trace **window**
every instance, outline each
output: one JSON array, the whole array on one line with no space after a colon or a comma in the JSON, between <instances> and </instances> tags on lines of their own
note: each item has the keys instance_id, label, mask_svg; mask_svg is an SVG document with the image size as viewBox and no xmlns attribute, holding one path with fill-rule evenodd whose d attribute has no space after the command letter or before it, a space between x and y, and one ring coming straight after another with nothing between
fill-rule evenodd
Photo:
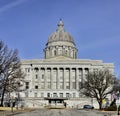
<instances>
[{"instance_id":1,"label":"window","mask_svg":"<svg viewBox=\"0 0 120 116\"><path fill-rule=\"evenodd\" d=\"M76 89L76 83L74 82L72 82L72 89Z\"/></svg>"},{"instance_id":2,"label":"window","mask_svg":"<svg viewBox=\"0 0 120 116\"><path fill-rule=\"evenodd\" d=\"M25 92L25 97L28 97L28 92Z\"/></svg>"},{"instance_id":3,"label":"window","mask_svg":"<svg viewBox=\"0 0 120 116\"><path fill-rule=\"evenodd\" d=\"M47 97L50 97L50 93L47 93Z\"/></svg>"},{"instance_id":4,"label":"window","mask_svg":"<svg viewBox=\"0 0 120 116\"><path fill-rule=\"evenodd\" d=\"M53 88L56 89L57 85L57 83L55 81L53 84Z\"/></svg>"},{"instance_id":5,"label":"window","mask_svg":"<svg viewBox=\"0 0 120 116\"><path fill-rule=\"evenodd\" d=\"M60 98L63 98L63 93L60 93Z\"/></svg>"},{"instance_id":6,"label":"window","mask_svg":"<svg viewBox=\"0 0 120 116\"><path fill-rule=\"evenodd\" d=\"M36 84L35 89L38 89L38 85L37 86Z\"/></svg>"},{"instance_id":7,"label":"window","mask_svg":"<svg viewBox=\"0 0 120 116\"><path fill-rule=\"evenodd\" d=\"M26 85L29 85L29 82L26 82Z\"/></svg>"},{"instance_id":8,"label":"window","mask_svg":"<svg viewBox=\"0 0 120 116\"><path fill-rule=\"evenodd\" d=\"M85 68L85 78L86 78L89 72L89 69L87 68Z\"/></svg>"},{"instance_id":9,"label":"window","mask_svg":"<svg viewBox=\"0 0 120 116\"><path fill-rule=\"evenodd\" d=\"M81 74L78 75L79 77L80 80L82 76L81 75Z\"/></svg>"},{"instance_id":10,"label":"window","mask_svg":"<svg viewBox=\"0 0 120 116\"><path fill-rule=\"evenodd\" d=\"M30 72L30 68L28 68L28 72Z\"/></svg>"},{"instance_id":11,"label":"window","mask_svg":"<svg viewBox=\"0 0 120 116\"><path fill-rule=\"evenodd\" d=\"M83 97L84 96L80 93L79 92L79 97Z\"/></svg>"},{"instance_id":12,"label":"window","mask_svg":"<svg viewBox=\"0 0 120 116\"><path fill-rule=\"evenodd\" d=\"M75 80L77 78L74 76L73 75L72 80Z\"/></svg>"},{"instance_id":13,"label":"window","mask_svg":"<svg viewBox=\"0 0 120 116\"><path fill-rule=\"evenodd\" d=\"M30 68L25 68L25 70L28 74L30 72Z\"/></svg>"},{"instance_id":14,"label":"window","mask_svg":"<svg viewBox=\"0 0 120 116\"><path fill-rule=\"evenodd\" d=\"M41 97L44 97L44 93L41 93Z\"/></svg>"},{"instance_id":15,"label":"window","mask_svg":"<svg viewBox=\"0 0 120 116\"><path fill-rule=\"evenodd\" d=\"M48 74L48 80L50 80L50 74Z\"/></svg>"},{"instance_id":16,"label":"window","mask_svg":"<svg viewBox=\"0 0 120 116\"><path fill-rule=\"evenodd\" d=\"M47 80L50 80L51 74L51 69L49 67L47 70Z\"/></svg>"},{"instance_id":17,"label":"window","mask_svg":"<svg viewBox=\"0 0 120 116\"><path fill-rule=\"evenodd\" d=\"M73 93L73 98L77 97L76 96L76 93Z\"/></svg>"},{"instance_id":18,"label":"window","mask_svg":"<svg viewBox=\"0 0 120 116\"><path fill-rule=\"evenodd\" d=\"M56 57L56 51L55 49L54 54Z\"/></svg>"},{"instance_id":19,"label":"window","mask_svg":"<svg viewBox=\"0 0 120 116\"><path fill-rule=\"evenodd\" d=\"M79 82L79 88L80 90L83 86L82 82Z\"/></svg>"},{"instance_id":20,"label":"window","mask_svg":"<svg viewBox=\"0 0 120 116\"><path fill-rule=\"evenodd\" d=\"M63 82L60 82L60 89L63 89L64 85L63 87Z\"/></svg>"},{"instance_id":21,"label":"window","mask_svg":"<svg viewBox=\"0 0 120 116\"><path fill-rule=\"evenodd\" d=\"M79 69L79 75L82 75L82 69Z\"/></svg>"},{"instance_id":22,"label":"window","mask_svg":"<svg viewBox=\"0 0 120 116\"><path fill-rule=\"evenodd\" d=\"M77 53L75 51L75 58L77 58Z\"/></svg>"},{"instance_id":23,"label":"window","mask_svg":"<svg viewBox=\"0 0 120 116\"><path fill-rule=\"evenodd\" d=\"M29 82L26 82L26 89L29 89Z\"/></svg>"},{"instance_id":24,"label":"window","mask_svg":"<svg viewBox=\"0 0 120 116\"><path fill-rule=\"evenodd\" d=\"M49 81L47 84L47 88L50 89L51 87L51 85Z\"/></svg>"},{"instance_id":25,"label":"window","mask_svg":"<svg viewBox=\"0 0 120 116\"><path fill-rule=\"evenodd\" d=\"M38 79L38 75L36 73L35 78Z\"/></svg>"},{"instance_id":26,"label":"window","mask_svg":"<svg viewBox=\"0 0 120 116\"><path fill-rule=\"evenodd\" d=\"M66 89L70 89L69 82L66 82Z\"/></svg>"},{"instance_id":27,"label":"window","mask_svg":"<svg viewBox=\"0 0 120 116\"><path fill-rule=\"evenodd\" d=\"M44 74L42 74L42 79L44 79Z\"/></svg>"},{"instance_id":28,"label":"window","mask_svg":"<svg viewBox=\"0 0 120 116\"><path fill-rule=\"evenodd\" d=\"M65 52L65 55L67 55L68 51L67 53L67 49Z\"/></svg>"},{"instance_id":29,"label":"window","mask_svg":"<svg viewBox=\"0 0 120 116\"><path fill-rule=\"evenodd\" d=\"M70 96L70 94L68 93L66 93L66 97L69 98Z\"/></svg>"},{"instance_id":30,"label":"window","mask_svg":"<svg viewBox=\"0 0 120 116\"><path fill-rule=\"evenodd\" d=\"M37 93L35 91L34 96L35 97L37 97Z\"/></svg>"},{"instance_id":31,"label":"window","mask_svg":"<svg viewBox=\"0 0 120 116\"><path fill-rule=\"evenodd\" d=\"M58 93L53 93L53 97L58 97L57 94Z\"/></svg>"},{"instance_id":32,"label":"window","mask_svg":"<svg viewBox=\"0 0 120 116\"><path fill-rule=\"evenodd\" d=\"M44 82L41 82L41 89L44 89Z\"/></svg>"},{"instance_id":33,"label":"window","mask_svg":"<svg viewBox=\"0 0 120 116\"><path fill-rule=\"evenodd\" d=\"M60 56L62 54L62 50L60 50Z\"/></svg>"},{"instance_id":34,"label":"window","mask_svg":"<svg viewBox=\"0 0 120 116\"><path fill-rule=\"evenodd\" d=\"M60 79L60 81L63 81L63 76L61 76Z\"/></svg>"}]
</instances>

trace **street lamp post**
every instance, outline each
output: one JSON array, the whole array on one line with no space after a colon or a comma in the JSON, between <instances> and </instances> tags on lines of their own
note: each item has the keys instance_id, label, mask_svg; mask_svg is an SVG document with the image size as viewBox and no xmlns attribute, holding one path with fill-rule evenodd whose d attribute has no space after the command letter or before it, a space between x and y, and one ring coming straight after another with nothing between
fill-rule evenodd
<instances>
[{"instance_id":1,"label":"street lamp post","mask_svg":"<svg viewBox=\"0 0 120 116\"><path fill-rule=\"evenodd\" d=\"M13 95L11 98L11 112L13 112Z\"/></svg>"},{"instance_id":2,"label":"street lamp post","mask_svg":"<svg viewBox=\"0 0 120 116\"><path fill-rule=\"evenodd\" d=\"M91 104L93 107L93 96L91 99Z\"/></svg>"}]
</instances>

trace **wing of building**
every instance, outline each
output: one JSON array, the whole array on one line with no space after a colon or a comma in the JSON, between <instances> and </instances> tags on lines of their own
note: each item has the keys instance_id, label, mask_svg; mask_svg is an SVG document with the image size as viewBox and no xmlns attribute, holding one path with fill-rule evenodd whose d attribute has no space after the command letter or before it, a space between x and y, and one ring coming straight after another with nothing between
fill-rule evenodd
<instances>
[{"instance_id":1,"label":"wing of building","mask_svg":"<svg viewBox=\"0 0 120 116\"><path fill-rule=\"evenodd\" d=\"M20 93L21 97L25 100L25 105L29 107L40 107L50 104L48 103L58 104L62 103L65 101L67 102L68 106L75 106L86 102L85 99L79 91L81 87L85 77L88 72L91 71L99 69L107 68L108 69L113 73L114 73L114 64L112 63L105 63L104 64L102 60L79 59L77 59L77 53L78 51L75 44L74 40L71 35L67 32L65 31L63 22L60 20L57 27L56 31L49 36L44 51L44 59L40 59L22 60L22 68L24 71L26 75L25 80L25 84L24 86L26 90L24 92Z\"/></svg>"}]
</instances>

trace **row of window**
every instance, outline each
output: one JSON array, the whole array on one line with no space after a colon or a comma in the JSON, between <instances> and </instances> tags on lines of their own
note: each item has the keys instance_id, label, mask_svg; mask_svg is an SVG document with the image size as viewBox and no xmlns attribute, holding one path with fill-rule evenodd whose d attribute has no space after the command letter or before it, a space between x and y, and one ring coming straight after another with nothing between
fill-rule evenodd
<instances>
[{"instance_id":1,"label":"row of window","mask_svg":"<svg viewBox=\"0 0 120 116\"><path fill-rule=\"evenodd\" d=\"M54 56L63 54L66 55L73 56L75 53L75 57L77 54L75 49L70 49L67 47L66 49L61 47L58 49L56 49L52 50L48 48L45 53L45 59L47 55L48 57L50 55L51 57L53 53Z\"/></svg>"},{"instance_id":2,"label":"row of window","mask_svg":"<svg viewBox=\"0 0 120 116\"><path fill-rule=\"evenodd\" d=\"M76 82L72 82L72 89L76 89ZM51 83L49 81L47 84L47 89L51 89ZM66 89L70 89L70 83L68 82L66 82ZM55 81L53 84L53 88L56 89L57 89L57 83ZM62 83L64 82L60 83L60 87L58 88L63 89L64 89L64 83ZM41 83L41 89L45 89L45 83ZM29 89L29 82L26 82L25 88L28 89ZM35 85L35 89L38 89L39 88L38 85ZM79 88L81 86L81 82L79 82Z\"/></svg>"},{"instance_id":3,"label":"row of window","mask_svg":"<svg viewBox=\"0 0 120 116\"><path fill-rule=\"evenodd\" d=\"M41 76L42 81L43 79L44 81L45 76L43 73ZM72 78L72 80L75 80L76 78L77 77L73 75ZM60 80L64 80L64 77L62 76L59 77ZM48 78L46 79L50 80L51 79L50 75L46 77ZM36 79L38 79L38 75L36 73L35 78ZM53 80L57 79L57 77L55 74L53 78L55 79ZM67 78L65 78L69 80L70 79L69 75L65 77L69 77ZM81 78L81 75L79 75L79 78ZM67 75L67 74L66 73L66 75Z\"/></svg>"},{"instance_id":4,"label":"row of window","mask_svg":"<svg viewBox=\"0 0 120 116\"><path fill-rule=\"evenodd\" d=\"M72 98L76 97L76 93L71 93L73 94L67 93L66 93L65 97L63 93L58 93L60 94L55 93L51 94L52 93L47 93L47 97L53 97L54 98L61 97L59 98L67 97L65 98L74 97ZM46 97L43 92L42 94L41 92L41 96L38 96L38 93L36 91L34 94L34 97ZM29 96L28 92L25 92L25 97L29 97Z\"/></svg>"}]
</instances>

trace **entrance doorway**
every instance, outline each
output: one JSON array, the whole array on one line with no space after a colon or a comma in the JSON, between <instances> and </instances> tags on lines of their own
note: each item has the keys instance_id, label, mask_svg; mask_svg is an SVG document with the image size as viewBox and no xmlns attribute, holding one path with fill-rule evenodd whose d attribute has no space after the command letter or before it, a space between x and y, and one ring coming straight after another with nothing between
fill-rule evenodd
<instances>
[{"instance_id":1,"label":"entrance doorway","mask_svg":"<svg viewBox=\"0 0 120 116\"><path fill-rule=\"evenodd\" d=\"M48 97L43 99L48 100L49 105L47 105L51 108L65 108L64 105L64 100L68 100L68 98L52 98Z\"/></svg>"}]
</instances>

